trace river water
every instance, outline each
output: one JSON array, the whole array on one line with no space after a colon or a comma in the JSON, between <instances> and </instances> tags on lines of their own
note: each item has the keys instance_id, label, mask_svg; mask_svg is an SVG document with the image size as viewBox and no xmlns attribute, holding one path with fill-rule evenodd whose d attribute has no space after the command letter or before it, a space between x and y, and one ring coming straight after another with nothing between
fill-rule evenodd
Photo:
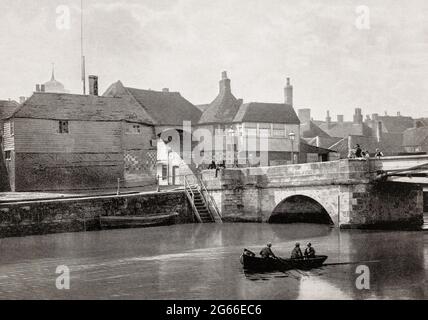
<instances>
[{"instance_id":1,"label":"river water","mask_svg":"<svg viewBox=\"0 0 428 320\"><path fill-rule=\"evenodd\" d=\"M401 299L428 298L428 232L339 230L322 225L296 224L286 225L225 223L221 224L196 224L137 229L51 235L4 239L0 240L0 299L374 299ZM293 271L262 274L245 274L238 259L244 247L258 252L265 243L272 242L274 250L278 256L288 257L296 241L306 244L310 240L318 253L328 255L327 263L353 262L357 264L332 265L308 272ZM56 289L57 266L66 265L70 271L70 290L60 290ZM356 269L359 264L368 266L370 289L358 290Z\"/></svg>"}]
</instances>

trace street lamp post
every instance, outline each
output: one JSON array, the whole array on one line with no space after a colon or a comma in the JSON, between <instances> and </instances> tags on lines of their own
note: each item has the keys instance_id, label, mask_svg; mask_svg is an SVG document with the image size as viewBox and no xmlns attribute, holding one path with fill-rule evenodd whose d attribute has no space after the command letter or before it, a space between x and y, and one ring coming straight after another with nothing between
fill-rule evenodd
<instances>
[{"instance_id":1,"label":"street lamp post","mask_svg":"<svg viewBox=\"0 0 428 320\"><path fill-rule=\"evenodd\" d=\"M292 164L294 164L294 146L295 134L294 132L290 132L289 134L289 138L291 142L291 156Z\"/></svg>"}]
</instances>

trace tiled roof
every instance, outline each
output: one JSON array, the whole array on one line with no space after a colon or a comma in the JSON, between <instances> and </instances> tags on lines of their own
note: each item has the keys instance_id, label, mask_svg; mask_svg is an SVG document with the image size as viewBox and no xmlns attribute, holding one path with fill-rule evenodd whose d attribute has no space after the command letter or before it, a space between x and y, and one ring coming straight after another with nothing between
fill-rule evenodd
<instances>
[{"instance_id":1,"label":"tiled roof","mask_svg":"<svg viewBox=\"0 0 428 320\"><path fill-rule=\"evenodd\" d=\"M0 100L0 119L4 119L10 117L13 113L18 107L19 105L16 101L12 100Z\"/></svg>"},{"instance_id":2,"label":"tiled roof","mask_svg":"<svg viewBox=\"0 0 428 320\"><path fill-rule=\"evenodd\" d=\"M415 128L407 129L403 134L403 146L407 146L408 147L413 146L417 146L428 145L428 127L418 127L420 128Z\"/></svg>"},{"instance_id":3,"label":"tiled roof","mask_svg":"<svg viewBox=\"0 0 428 320\"><path fill-rule=\"evenodd\" d=\"M226 90L221 90L219 94L212 103L209 104L209 105L203 113L199 121L200 124L221 123L232 123L235 116L241 106L243 101L236 98L234 96L230 91Z\"/></svg>"},{"instance_id":4,"label":"tiled roof","mask_svg":"<svg viewBox=\"0 0 428 320\"><path fill-rule=\"evenodd\" d=\"M309 122L301 123L300 129L303 138L308 138L320 136L321 137L331 137L317 125L312 121L307 121Z\"/></svg>"},{"instance_id":5,"label":"tiled roof","mask_svg":"<svg viewBox=\"0 0 428 320\"><path fill-rule=\"evenodd\" d=\"M353 146L359 144L363 150L368 150L372 157L377 147L382 151L384 155L395 155L404 151L404 149L401 145L402 142L401 135L394 134L384 133L380 142L379 143L375 137L355 136L351 136L351 142ZM340 140L340 141L329 147L329 149L334 150L340 153L341 157L347 157L349 151L348 144L348 138L345 138Z\"/></svg>"},{"instance_id":6,"label":"tiled roof","mask_svg":"<svg viewBox=\"0 0 428 320\"><path fill-rule=\"evenodd\" d=\"M202 113L197 107L181 96L179 92L158 91L130 88L123 85L121 81L117 81L110 86L102 96L117 97L121 97L138 105L141 111L145 113L147 117L151 119L151 123L155 125L183 125L183 121L190 121L193 123L197 123Z\"/></svg>"},{"instance_id":7,"label":"tiled roof","mask_svg":"<svg viewBox=\"0 0 428 320\"><path fill-rule=\"evenodd\" d=\"M200 105L196 105L196 106L201 112L205 112L208 108L210 105L211 104L204 104Z\"/></svg>"},{"instance_id":8,"label":"tiled roof","mask_svg":"<svg viewBox=\"0 0 428 320\"><path fill-rule=\"evenodd\" d=\"M321 148L313 145L308 144L305 140L301 140L300 143L300 152L304 153L308 153L327 154L333 152L335 152L336 151L325 148Z\"/></svg>"},{"instance_id":9,"label":"tiled roof","mask_svg":"<svg viewBox=\"0 0 428 320\"><path fill-rule=\"evenodd\" d=\"M414 121L411 117L401 116L378 116L378 121L381 121L383 126L383 131L390 133L402 133L406 130L413 127L414 125Z\"/></svg>"},{"instance_id":10,"label":"tiled roof","mask_svg":"<svg viewBox=\"0 0 428 320\"><path fill-rule=\"evenodd\" d=\"M159 125L182 125L184 121L190 121L195 125L201 117L201 111L177 92L164 92L131 88L125 88L147 112L155 121Z\"/></svg>"},{"instance_id":11,"label":"tiled roof","mask_svg":"<svg viewBox=\"0 0 428 320\"><path fill-rule=\"evenodd\" d=\"M349 135L366 136L371 135L371 129L365 123L358 124L352 123L354 122L331 123L329 128L325 122L321 124L320 123L319 127L328 134L333 137L345 137Z\"/></svg>"},{"instance_id":12,"label":"tiled roof","mask_svg":"<svg viewBox=\"0 0 428 320\"><path fill-rule=\"evenodd\" d=\"M13 113L13 117L22 118L54 119L57 120L82 120L105 121L115 121L126 120L144 123L149 122L141 108L138 104L133 104L121 98L80 95L57 93L46 93L36 92Z\"/></svg>"},{"instance_id":13,"label":"tiled roof","mask_svg":"<svg viewBox=\"0 0 428 320\"><path fill-rule=\"evenodd\" d=\"M275 123L296 124L300 124L300 121L293 107L290 105L275 103L265 103L253 102L251 103L243 104L239 109L234 119L234 122L256 122Z\"/></svg>"}]
</instances>

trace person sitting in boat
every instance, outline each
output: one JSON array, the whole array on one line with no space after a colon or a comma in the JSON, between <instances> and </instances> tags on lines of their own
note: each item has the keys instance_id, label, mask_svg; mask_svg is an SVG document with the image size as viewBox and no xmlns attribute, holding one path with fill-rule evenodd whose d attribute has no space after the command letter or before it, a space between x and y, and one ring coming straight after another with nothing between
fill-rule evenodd
<instances>
[{"instance_id":1,"label":"person sitting in boat","mask_svg":"<svg viewBox=\"0 0 428 320\"><path fill-rule=\"evenodd\" d=\"M253 252L245 248L244 247L244 251L243 254L251 257L255 257L256 254Z\"/></svg>"},{"instance_id":2,"label":"person sitting in boat","mask_svg":"<svg viewBox=\"0 0 428 320\"><path fill-rule=\"evenodd\" d=\"M264 258L268 258L273 257L271 258L276 258L275 254L273 253L271 249L272 245L271 243L268 243L267 246L260 251L260 255Z\"/></svg>"},{"instance_id":3,"label":"person sitting in boat","mask_svg":"<svg viewBox=\"0 0 428 320\"><path fill-rule=\"evenodd\" d=\"M305 258L314 258L315 256L315 250L312 246L311 243L308 243L304 253Z\"/></svg>"},{"instance_id":4,"label":"person sitting in boat","mask_svg":"<svg viewBox=\"0 0 428 320\"><path fill-rule=\"evenodd\" d=\"M298 243L296 243L295 247L292 251L291 255L291 259L299 259L303 258L303 256L302 252L300 248L300 244Z\"/></svg>"}]
</instances>

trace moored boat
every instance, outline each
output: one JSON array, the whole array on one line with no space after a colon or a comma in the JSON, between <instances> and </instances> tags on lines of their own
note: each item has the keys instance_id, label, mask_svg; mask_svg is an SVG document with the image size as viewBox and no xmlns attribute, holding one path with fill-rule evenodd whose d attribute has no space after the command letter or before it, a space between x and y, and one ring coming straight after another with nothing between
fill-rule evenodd
<instances>
[{"instance_id":1,"label":"moored boat","mask_svg":"<svg viewBox=\"0 0 428 320\"><path fill-rule=\"evenodd\" d=\"M318 255L312 258L295 259L269 258L265 258L247 255L244 253L241 257L241 262L244 268L244 269L254 271L283 271L295 269L304 270L308 270L321 267L328 257L324 255Z\"/></svg>"},{"instance_id":2,"label":"moored boat","mask_svg":"<svg viewBox=\"0 0 428 320\"><path fill-rule=\"evenodd\" d=\"M102 230L103 229L131 228L137 228L157 226L168 225L174 224L175 219L179 216L176 212L172 214L162 215L155 215L146 217L136 216L108 216L100 217L100 222Z\"/></svg>"}]
</instances>

